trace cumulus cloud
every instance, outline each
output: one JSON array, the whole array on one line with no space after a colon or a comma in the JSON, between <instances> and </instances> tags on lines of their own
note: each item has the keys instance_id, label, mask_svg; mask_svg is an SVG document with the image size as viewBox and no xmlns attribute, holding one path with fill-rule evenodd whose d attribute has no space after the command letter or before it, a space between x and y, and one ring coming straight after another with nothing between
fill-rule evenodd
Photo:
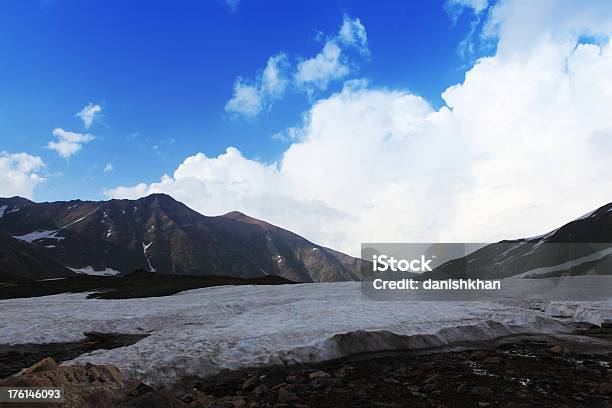
<instances>
[{"instance_id":1,"label":"cumulus cloud","mask_svg":"<svg viewBox=\"0 0 612 408\"><path fill-rule=\"evenodd\" d=\"M351 66L344 50L355 49L363 57L369 56L369 51L365 27L358 18L351 18L345 15L341 26L337 34L326 40L321 51L312 58L304 58L298 57L299 61L296 66L291 65L288 56L284 53L280 53L269 58L263 71L252 82L239 76L234 83L232 98L226 103L225 110L230 113L252 118L264 111L270 109L273 103L282 98L291 84L297 90L307 91L310 95L316 90L325 90L330 82L344 78L351 72Z\"/></svg>"},{"instance_id":2,"label":"cumulus cloud","mask_svg":"<svg viewBox=\"0 0 612 408\"><path fill-rule=\"evenodd\" d=\"M104 168L103 170L105 173L112 172L114 169L114 165L113 167L112 163L107 163Z\"/></svg>"},{"instance_id":3,"label":"cumulus cloud","mask_svg":"<svg viewBox=\"0 0 612 408\"><path fill-rule=\"evenodd\" d=\"M96 119L97 115L102 111L101 105L95 104L90 103L86 106L79 112L75 115L82 120L84 125L86 129L89 129L93 123Z\"/></svg>"},{"instance_id":4,"label":"cumulus cloud","mask_svg":"<svg viewBox=\"0 0 612 408\"><path fill-rule=\"evenodd\" d=\"M309 87L313 86L320 89L326 89L330 81L336 80L344 77L350 72L349 68L341 58L341 49L336 43L331 41L326 43L322 51L313 58L305 60L299 62L295 76L295 82L298 87Z\"/></svg>"},{"instance_id":5,"label":"cumulus cloud","mask_svg":"<svg viewBox=\"0 0 612 408\"><path fill-rule=\"evenodd\" d=\"M245 83L243 79L239 78L235 81L233 95L224 108L228 112L242 115L246 117L255 117L263 110L269 108L273 102L281 98L285 91L288 81L286 72L288 64L288 59L285 54L281 53L269 58L263 71L253 83Z\"/></svg>"},{"instance_id":6,"label":"cumulus cloud","mask_svg":"<svg viewBox=\"0 0 612 408\"><path fill-rule=\"evenodd\" d=\"M448 10L452 16L456 14L460 14L463 9L468 9L472 10L475 14L479 14L487 8L489 0L448 0L446 3L447 12Z\"/></svg>"},{"instance_id":7,"label":"cumulus cloud","mask_svg":"<svg viewBox=\"0 0 612 408\"><path fill-rule=\"evenodd\" d=\"M2 151L0 154L0 196L5 197L9 197L18 195L29 199L33 198L33 189L45 180L38 172L46 165L40 157L30 155L26 153L18 153L12 154Z\"/></svg>"},{"instance_id":8,"label":"cumulus cloud","mask_svg":"<svg viewBox=\"0 0 612 408\"><path fill-rule=\"evenodd\" d=\"M367 55L369 54L367 35L364 25L361 22L359 18L351 18L345 14L343 22L337 37L340 43L357 48L362 54Z\"/></svg>"},{"instance_id":9,"label":"cumulus cloud","mask_svg":"<svg viewBox=\"0 0 612 408\"><path fill-rule=\"evenodd\" d=\"M369 55L369 50L367 42L367 36L365 28L358 18L353 19L345 15L338 34L326 41L322 50L315 56L309 59L302 60L298 63L294 77L294 81L296 86L311 93L316 89L325 90L330 82L343 78L351 72L351 68L342 47L351 48L355 48L363 55Z\"/></svg>"},{"instance_id":10,"label":"cumulus cloud","mask_svg":"<svg viewBox=\"0 0 612 408\"><path fill-rule=\"evenodd\" d=\"M89 142L95 138L91 135L67 131L61 128L55 128L52 133L57 139L57 141L48 141L47 148L55 151L63 158L67 159L78 152L82 147L82 145Z\"/></svg>"},{"instance_id":11,"label":"cumulus cloud","mask_svg":"<svg viewBox=\"0 0 612 408\"><path fill-rule=\"evenodd\" d=\"M369 88L366 82L350 82L341 92L315 102L306 116L298 137L276 163L268 164L244 157L235 147L214 158L200 154L189 157L170 175L155 183L106 190L108 197L137 197L154 192L166 192L206 215L238 210L295 231L316 242L358 255L360 242L483 242L541 234L612 200L612 183L609 176L609 158L612 154L612 47L612 7L601 2L537 2L507 1L495 6L487 25L497 27L485 35L499 35L499 49L494 56L479 59L466 74L464 81L443 91L445 106L436 110L425 100L404 90ZM585 34L601 36L597 43L580 43ZM531 32L529 43L518 31Z\"/></svg>"}]
</instances>

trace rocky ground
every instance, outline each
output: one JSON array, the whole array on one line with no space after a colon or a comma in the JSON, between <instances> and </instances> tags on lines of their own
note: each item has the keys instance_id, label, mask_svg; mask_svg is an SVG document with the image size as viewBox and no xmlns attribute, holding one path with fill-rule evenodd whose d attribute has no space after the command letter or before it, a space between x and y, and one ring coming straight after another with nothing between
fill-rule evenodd
<instances>
[{"instance_id":1,"label":"rocky ground","mask_svg":"<svg viewBox=\"0 0 612 408\"><path fill-rule=\"evenodd\" d=\"M44 296L68 293L90 292L87 298L106 299L126 299L165 296L172 295L183 291L200 288L225 285L275 285L296 283L286 279L272 275L256 278L242 278L226 276L197 276L171 275L138 270L123 276L101 276L82 274L73 277L50 280L35 280L21 279L17 281L4 281L2 273L0 271L0 299L12 299Z\"/></svg>"},{"instance_id":2,"label":"rocky ground","mask_svg":"<svg viewBox=\"0 0 612 408\"><path fill-rule=\"evenodd\" d=\"M575 353L569 347L538 340L526 340L507 343L483 350L449 352L416 355L408 352L395 353L385 356L363 356L358 360L321 365L290 368L280 367L223 374L195 384L176 396L189 407L272 407L276 408L373 407L612 407L612 353L592 355ZM129 407L151 406L140 402L150 400L146 393L122 406Z\"/></svg>"},{"instance_id":3,"label":"rocky ground","mask_svg":"<svg viewBox=\"0 0 612 408\"><path fill-rule=\"evenodd\" d=\"M576 330L580 336L563 339L538 336L507 338L472 349L461 349L432 352L418 352L402 351L384 354L362 355L324 364L287 367L273 367L224 372L205 379L185 379L174 392L155 390L137 381L125 379L110 366L55 367L47 362L23 376L6 380L4 385L62 384L72 396L63 407L92 407L153 408L160 407L248 408L405 407L612 407L612 328L583 325ZM594 343L576 342L571 339L591 339ZM94 392L89 393L83 383L90 384ZM68 376L66 370L76 371Z\"/></svg>"},{"instance_id":4,"label":"rocky ground","mask_svg":"<svg viewBox=\"0 0 612 408\"><path fill-rule=\"evenodd\" d=\"M143 338L149 336L146 334L125 334L107 333L85 332L86 339L78 342L68 342L37 344L0 345L0 378L4 378L17 373L22 369L30 366L47 357L51 358L58 362L69 360L85 353L100 349L109 349L127 346L135 343Z\"/></svg>"}]
</instances>

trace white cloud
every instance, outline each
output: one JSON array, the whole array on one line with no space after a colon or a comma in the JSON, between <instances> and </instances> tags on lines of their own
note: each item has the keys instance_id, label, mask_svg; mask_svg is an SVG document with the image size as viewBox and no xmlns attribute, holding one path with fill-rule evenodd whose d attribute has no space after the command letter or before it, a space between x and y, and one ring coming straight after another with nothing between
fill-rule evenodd
<instances>
[{"instance_id":1,"label":"white cloud","mask_svg":"<svg viewBox=\"0 0 612 408\"><path fill-rule=\"evenodd\" d=\"M295 142L285 151L279 163L267 164L246 158L233 148L213 159L200 154L187 158L171 176L164 176L160 182L108 190L106 194L112 197L137 197L153 192L166 192L205 214L218 214L236 209L292 230L316 242L357 255L360 242L482 242L540 234L612 200L612 182L609 176L609 158L612 154L612 43L607 39L612 33L612 6L599 2L540 2L506 1L496 7L488 24L499 34L499 49L494 56L479 59L460 84L449 87L443 94L446 105L437 111L421 98L403 90L373 89L350 82L343 91L314 103ZM576 44L584 33L607 38L598 44ZM521 30L531 33L529 42L524 41Z\"/></svg>"},{"instance_id":2,"label":"white cloud","mask_svg":"<svg viewBox=\"0 0 612 408\"><path fill-rule=\"evenodd\" d=\"M311 59L304 60L299 62L295 76L295 82L298 87L304 87L308 89L315 87L322 90L326 89L330 81L337 80L343 78L351 71L341 57L342 52L339 46L333 41L328 41L321 52Z\"/></svg>"},{"instance_id":3,"label":"white cloud","mask_svg":"<svg viewBox=\"0 0 612 408\"><path fill-rule=\"evenodd\" d=\"M76 114L77 117L81 118L86 129L90 128L97 116L102 110L101 105L89 103L88 105L84 107L81 111Z\"/></svg>"},{"instance_id":4,"label":"white cloud","mask_svg":"<svg viewBox=\"0 0 612 408\"><path fill-rule=\"evenodd\" d=\"M247 117L255 117L263 108L262 98L258 88L256 86L244 84L242 79L238 78L234 84L234 90L232 98L226 103L225 110L232 113L241 114Z\"/></svg>"},{"instance_id":5,"label":"white cloud","mask_svg":"<svg viewBox=\"0 0 612 408\"><path fill-rule=\"evenodd\" d=\"M37 173L46 165L40 157L30 155L26 153L18 153L12 154L2 151L0 154L0 196L5 197L15 196L17 195L31 199L33 195L34 188L46 180Z\"/></svg>"},{"instance_id":6,"label":"white cloud","mask_svg":"<svg viewBox=\"0 0 612 408\"><path fill-rule=\"evenodd\" d=\"M114 165L113 167L112 163L107 163L105 166L103 171L106 173L108 172L112 172L114 169Z\"/></svg>"},{"instance_id":7,"label":"white cloud","mask_svg":"<svg viewBox=\"0 0 612 408\"><path fill-rule=\"evenodd\" d=\"M301 58L296 67L292 67L286 54L280 53L269 58L265 69L252 82L239 77L234 81L232 98L226 103L225 110L230 113L252 118L264 111L270 109L274 102L281 99L291 84L295 88L312 94L316 90L325 90L331 81L342 79L351 72L351 66L343 49L356 49L362 57L369 56L369 51L365 27L358 18L353 19L345 15L338 33L324 43L323 49L316 56L306 59Z\"/></svg>"},{"instance_id":8,"label":"white cloud","mask_svg":"<svg viewBox=\"0 0 612 408\"><path fill-rule=\"evenodd\" d=\"M356 48L362 55L369 56L369 50L367 40L367 36L365 28L358 18L353 19L345 15L343 19L343 22L337 35L326 41L322 51L312 58L300 61L297 66L294 81L296 86L311 93L316 89L325 90L330 82L341 79L351 73L351 67L349 64L348 59L344 54L342 46L350 48Z\"/></svg>"},{"instance_id":9,"label":"white cloud","mask_svg":"<svg viewBox=\"0 0 612 408\"><path fill-rule=\"evenodd\" d=\"M53 129L53 135L57 137L58 141L49 141L46 147L57 152L63 158L67 159L78 152L81 148L83 144L88 143L95 138L91 135L67 131L60 128Z\"/></svg>"},{"instance_id":10,"label":"white cloud","mask_svg":"<svg viewBox=\"0 0 612 408\"><path fill-rule=\"evenodd\" d=\"M471 9L474 13L478 14L485 10L488 6L489 0L448 0L446 4L447 10L459 9L459 15L462 8ZM451 11L451 15L455 13Z\"/></svg>"},{"instance_id":11,"label":"white cloud","mask_svg":"<svg viewBox=\"0 0 612 408\"><path fill-rule=\"evenodd\" d=\"M253 84L246 84L241 77L234 82L234 90L232 98L226 103L225 111L236 114L240 114L246 117L255 117L263 110L269 108L273 102L281 98L284 93L287 86L288 80L286 76L286 71L288 64L288 59L285 54L281 53L269 58L265 68Z\"/></svg>"},{"instance_id":12,"label":"white cloud","mask_svg":"<svg viewBox=\"0 0 612 408\"><path fill-rule=\"evenodd\" d=\"M357 48L363 55L369 55L367 35L365 28L358 17L353 19L346 15L344 15L343 23L338 34L338 40L343 44Z\"/></svg>"}]
</instances>

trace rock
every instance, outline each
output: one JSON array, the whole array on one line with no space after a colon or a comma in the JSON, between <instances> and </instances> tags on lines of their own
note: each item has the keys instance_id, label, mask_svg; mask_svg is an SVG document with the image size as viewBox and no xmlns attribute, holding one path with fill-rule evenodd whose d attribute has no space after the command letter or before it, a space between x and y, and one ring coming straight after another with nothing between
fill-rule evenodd
<instances>
[{"instance_id":1,"label":"rock","mask_svg":"<svg viewBox=\"0 0 612 408\"><path fill-rule=\"evenodd\" d=\"M463 393L465 392L467 388L467 384L463 383L459 385L456 390L457 393Z\"/></svg>"},{"instance_id":2,"label":"rock","mask_svg":"<svg viewBox=\"0 0 612 408\"><path fill-rule=\"evenodd\" d=\"M259 384L259 380L258 376L250 376L242 385L242 390L247 391L245 390L249 390L253 388L258 384Z\"/></svg>"},{"instance_id":3,"label":"rock","mask_svg":"<svg viewBox=\"0 0 612 408\"><path fill-rule=\"evenodd\" d=\"M476 351L472 352L471 357L472 359L477 360L484 360L488 355L487 351L481 350Z\"/></svg>"},{"instance_id":4,"label":"rock","mask_svg":"<svg viewBox=\"0 0 612 408\"><path fill-rule=\"evenodd\" d=\"M42 371L42 367L50 367L50 361L41 365L31 373L10 378L0 382L0 386L7 387L64 387L65 398L62 408L102 408L115 406L117 402L125 400L127 396L127 388L125 379L117 367L106 365L96 365L90 364L74 366L61 366L54 369ZM182 406L176 404L174 406Z\"/></svg>"},{"instance_id":5,"label":"rock","mask_svg":"<svg viewBox=\"0 0 612 408\"><path fill-rule=\"evenodd\" d=\"M198 391L196 395L196 397L193 403L194 406L199 407L207 407L215 405L216 399L214 396L206 394L206 393Z\"/></svg>"},{"instance_id":6,"label":"rock","mask_svg":"<svg viewBox=\"0 0 612 408\"><path fill-rule=\"evenodd\" d=\"M246 408L247 406L247 401L243 399L239 399L234 401L234 408Z\"/></svg>"},{"instance_id":7,"label":"rock","mask_svg":"<svg viewBox=\"0 0 612 408\"><path fill-rule=\"evenodd\" d=\"M293 392L294 387L292 386L285 386L278 389L278 402L288 402L293 401L297 399L297 394L296 396Z\"/></svg>"},{"instance_id":8,"label":"rock","mask_svg":"<svg viewBox=\"0 0 612 408\"><path fill-rule=\"evenodd\" d=\"M426 384L436 381L439 377L439 374L433 374L425 379L424 382Z\"/></svg>"},{"instance_id":9,"label":"rock","mask_svg":"<svg viewBox=\"0 0 612 408\"><path fill-rule=\"evenodd\" d=\"M598 391L600 393L604 395L612 395L612 382L607 382L609 383L603 383L599 386Z\"/></svg>"},{"instance_id":10,"label":"rock","mask_svg":"<svg viewBox=\"0 0 612 408\"><path fill-rule=\"evenodd\" d=\"M484 402L478 402L478 406L484 408L489 407L491 404L492 403Z\"/></svg>"},{"instance_id":11,"label":"rock","mask_svg":"<svg viewBox=\"0 0 612 408\"><path fill-rule=\"evenodd\" d=\"M315 371L309 374L309 378L312 379L318 379L325 378L329 378L330 376L327 372L320 370L316 371Z\"/></svg>"},{"instance_id":12,"label":"rock","mask_svg":"<svg viewBox=\"0 0 612 408\"><path fill-rule=\"evenodd\" d=\"M487 397L491 395L493 391L490 387L482 386L475 386L471 388L471 394L476 395L480 397Z\"/></svg>"},{"instance_id":13,"label":"rock","mask_svg":"<svg viewBox=\"0 0 612 408\"><path fill-rule=\"evenodd\" d=\"M287 384L285 383L280 383L275 385L270 388L274 391L275 391L285 386L287 386Z\"/></svg>"},{"instance_id":14,"label":"rock","mask_svg":"<svg viewBox=\"0 0 612 408\"><path fill-rule=\"evenodd\" d=\"M415 397L422 398L426 398L427 396L426 394L416 391L411 391L411 394Z\"/></svg>"},{"instance_id":15,"label":"rock","mask_svg":"<svg viewBox=\"0 0 612 408\"><path fill-rule=\"evenodd\" d=\"M127 393L133 395L137 395L140 385L142 384L141 381L134 379L128 379L125 383L125 388Z\"/></svg>"},{"instance_id":16,"label":"rock","mask_svg":"<svg viewBox=\"0 0 612 408\"><path fill-rule=\"evenodd\" d=\"M548 350L552 353L559 354L563 353L563 347L559 345L556 345L552 347Z\"/></svg>"},{"instance_id":17,"label":"rock","mask_svg":"<svg viewBox=\"0 0 612 408\"><path fill-rule=\"evenodd\" d=\"M272 387L280 383L284 383L286 378L286 373L283 369L276 367L272 367L267 373L265 379L263 380L264 384L268 387Z\"/></svg>"},{"instance_id":18,"label":"rock","mask_svg":"<svg viewBox=\"0 0 612 408\"><path fill-rule=\"evenodd\" d=\"M431 392L438 389L439 387L437 386L439 385L434 382L428 384L427 383L423 389L423 390L427 392Z\"/></svg>"},{"instance_id":19,"label":"rock","mask_svg":"<svg viewBox=\"0 0 612 408\"><path fill-rule=\"evenodd\" d=\"M339 369L335 371L335 377L339 378L343 378L347 376L350 371L354 369L354 368L348 365L345 365Z\"/></svg>"},{"instance_id":20,"label":"rock","mask_svg":"<svg viewBox=\"0 0 612 408\"><path fill-rule=\"evenodd\" d=\"M46 357L23 371L23 375L26 375L46 371L56 369L58 366L56 362L50 357Z\"/></svg>"},{"instance_id":21,"label":"rock","mask_svg":"<svg viewBox=\"0 0 612 408\"><path fill-rule=\"evenodd\" d=\"M162 393L150 392L130 400L131 405L128 406L133 407L162 408L187 408L190 406L175 398L170 393ZM93 405L90 399L89 404L83 405L76 405L75 407L82 408L89 407L87 408L96 407L114 407L121 406L114 403L107 405ZM63 404L61 408L64 408Z\"/></svg>"},{"instance_id":22,"label":"rock","mask_svg":"<svg viewBox=\"0 0 612 408\"><path fill-rule=\"evenodd\" d=\"M264 384L260 384L260 385L254 388L253 391L254 394L260 396L264 394L267 390L267 386Z\"/></svg>"}]
</instances>

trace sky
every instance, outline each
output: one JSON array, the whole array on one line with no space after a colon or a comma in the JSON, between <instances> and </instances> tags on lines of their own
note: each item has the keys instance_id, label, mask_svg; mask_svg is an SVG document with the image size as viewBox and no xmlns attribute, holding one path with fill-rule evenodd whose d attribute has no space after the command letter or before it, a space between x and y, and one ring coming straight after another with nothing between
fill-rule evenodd
<instances>
[{"instance_id":1,"label":"sky","mask_svg":"<svg viewBox=\"0 0 612 408\"><path fill-rule=\"evenodd\" d=\"M237 210L294 231L318 243L356 255L361 242L484 242L541 234L612 200L608 163L612 148L612 45L612 4L604 1L527 0L362 1L283 1L239 0L147 1L7 0L0 3L0 196L20 195L38 201L81 199L135 198L164 191L207 216Z\"/></svg>"}]
</instances>

